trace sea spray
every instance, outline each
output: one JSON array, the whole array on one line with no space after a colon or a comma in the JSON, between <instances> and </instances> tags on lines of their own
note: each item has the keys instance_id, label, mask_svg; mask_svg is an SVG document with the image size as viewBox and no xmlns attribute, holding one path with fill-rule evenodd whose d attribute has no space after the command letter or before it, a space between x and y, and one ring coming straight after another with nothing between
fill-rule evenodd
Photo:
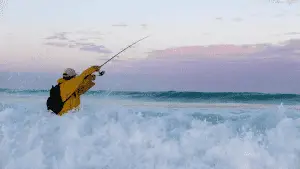
<instances>
[{"instance_id":1,"label":"sea spray","mask_svg":"<svg viewBox=\"0 0 300 169\"><path fill-rule=\"evenodd\" d=\"M82 96L81 110L77 112L72 112L61 117L53 115L46 111L45 102L47 95L38 92L29 94L11 93L0 96L1 109L0 114L0 168L13 169L51 168L78 169L84 168L89 169L98 168L115 169L119 168L130 169L134 168L139 169L174 169L192 168L215 169L239 169L243 168L256 169L271 169L288 168L295 169L299 167L300 137L300 125L297 104L288 103L291 99L283 100L279 103L265 104L264 102L247 104L234 102L230 103L219 102L206 104L199 103L191 104L184 102L156 102L152 100L141 100L110 98L103 98L103 94Z\"/></svg>"}]
</instances>

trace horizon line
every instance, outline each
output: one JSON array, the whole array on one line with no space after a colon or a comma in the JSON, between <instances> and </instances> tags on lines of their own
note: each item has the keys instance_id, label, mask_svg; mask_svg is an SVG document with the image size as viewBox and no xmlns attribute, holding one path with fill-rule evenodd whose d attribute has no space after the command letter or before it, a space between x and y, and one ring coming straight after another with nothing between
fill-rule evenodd
<instances>
[{"instance_id":1,"label":"horizon line","mask_svg":"<svg viewBox=\"0 0 300 169\"><path fill-rule=\"evenodd\" d=\"M127 90L90 90L86 92L86 94L91 93L103 92L103 93L107 92L112 93L129 93L197 93L216 94L223 94L228 93L232 94L236 93L243 94L253 94L272 95L300 95L299 93L275 93L257 92L230 92L226 91L220 92L213 92L189 91L181 91L169 90L145 91ZM9 92L44 92L42 93L48 92L51 90L49 89L14 89L4 88L0 88L0 93Z\"/></svg>"}]
</instances>

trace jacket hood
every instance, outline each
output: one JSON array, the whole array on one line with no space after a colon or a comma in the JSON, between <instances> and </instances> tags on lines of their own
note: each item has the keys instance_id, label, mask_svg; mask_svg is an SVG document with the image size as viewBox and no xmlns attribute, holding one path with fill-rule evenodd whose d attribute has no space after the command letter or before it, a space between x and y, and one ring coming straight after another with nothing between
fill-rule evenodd
<instances>
[{"instance_id":1,"label":"jacket hood","mask_svg":"<svg viewBox=\"0 0 300 169\"><path fill-rule=\"evenodd\" d=\"M62 83L66 81L65 79L61 78L57 80L57 83Z\"/></svg>"}]
</instances>

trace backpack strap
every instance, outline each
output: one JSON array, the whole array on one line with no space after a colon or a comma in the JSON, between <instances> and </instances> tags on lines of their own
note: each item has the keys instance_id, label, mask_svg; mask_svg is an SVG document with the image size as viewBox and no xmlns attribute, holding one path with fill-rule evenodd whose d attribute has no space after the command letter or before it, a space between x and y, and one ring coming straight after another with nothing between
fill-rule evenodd
<instances>
[{"instance_id":1,"label":"backpack strap","mask_svg":"<svg viewBox=\"0 0 300 169\"><path fill-rule=\"evenodd\" d=\"M75 93L76 92L72 93L64 102L63 100L63 104L71 98ZM59 88L60 86L60 84L62 83L58 83Z\"/></svg>"},{"instance_id":2,"label":"backpack strap","mask_svg":"<svg viewBox=\"0 0 300 169\"><path fill-rule=\"evenodd\" d=\"M72 93L65 101L62 102L64 103L70 99L75 93L76 92Z\"/></svg>"}]
</instances>

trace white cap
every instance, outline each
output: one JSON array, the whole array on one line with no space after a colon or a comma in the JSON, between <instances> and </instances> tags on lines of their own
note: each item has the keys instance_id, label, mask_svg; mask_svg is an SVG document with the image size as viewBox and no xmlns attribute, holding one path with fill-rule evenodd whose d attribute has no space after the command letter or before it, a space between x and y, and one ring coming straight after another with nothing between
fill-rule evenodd
<instances>
[{"instance_id":1,"label":"white cap","mask_svg":"<svg viewBox=\"0 0 300 169\"><path fill-rule=\"evenodd\" d=\"M70 68L68 68L64 70L63 77L72 77L77 75L74 69Z\"/></svg>"}]
</instances>

